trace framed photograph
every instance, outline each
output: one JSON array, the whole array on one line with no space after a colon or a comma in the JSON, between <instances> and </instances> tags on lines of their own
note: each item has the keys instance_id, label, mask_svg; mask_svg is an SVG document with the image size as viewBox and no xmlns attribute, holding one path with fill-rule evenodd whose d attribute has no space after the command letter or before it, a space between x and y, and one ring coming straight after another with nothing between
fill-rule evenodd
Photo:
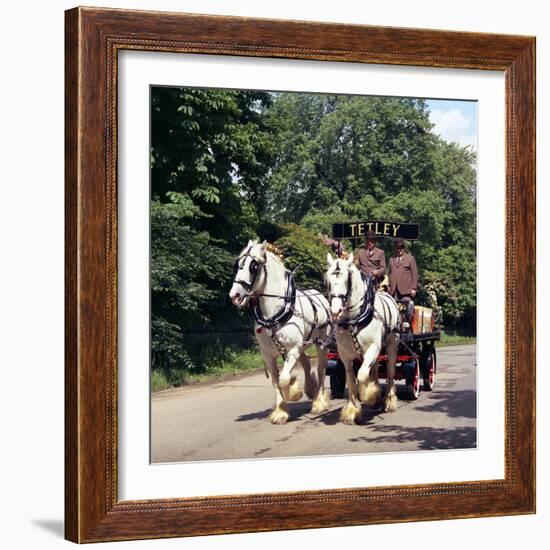
<instances>
[{"instance_id":1,"label":"framed photograph","mask_svg":"<svg viewBox=\"0 0 550 550\"><path fill-rule=\"evenodd\" d=\"M532 37L75 7L66 14L66 538L77 543L535 513L535 41Z\"/></svg>"}]
</instances>

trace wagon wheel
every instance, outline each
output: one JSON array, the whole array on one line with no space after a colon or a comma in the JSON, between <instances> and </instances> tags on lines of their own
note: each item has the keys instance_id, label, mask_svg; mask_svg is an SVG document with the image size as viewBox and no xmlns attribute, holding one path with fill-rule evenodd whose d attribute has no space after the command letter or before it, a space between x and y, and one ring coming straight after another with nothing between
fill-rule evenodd
<instances>
[{"instance_id":1,"label":"wagon wheel","mask_svg":"<svg viewBox=\"0 0 550 550\"><path fill-rule=\"evenodd\" d=\"M407 391L409 399L414 400L418 399L420 391L420 384L419 380L420 376L420 366L419 359L415 357L414 362L414 367L410 370L412 370L411 376L407 378Z\"/></svg>"},{"instance_id":2,"label":"wagon wheel","mask_svg":"<svg viewBox=\"0 0 550 550\"><path fill-rule=\"evenodd\" d=\"M424 367L423 372L423 389L426 391L432 391L434 385L436 372L437 372L436 355L435 349L432 349L429 354L426 358Z\"/></svg>"},{"instance_id":3,"label":"wagon wheel","mask_svg":"<svg viewBox=\"0 0 550 550\"><path fill-rule=\"evenodd\" d=\"M330 386L332 398L336 399L343 398L346 384L345 368L343 364L338 360L337 367L335 370L330 376Z\"/></svg>"}]
</instances>

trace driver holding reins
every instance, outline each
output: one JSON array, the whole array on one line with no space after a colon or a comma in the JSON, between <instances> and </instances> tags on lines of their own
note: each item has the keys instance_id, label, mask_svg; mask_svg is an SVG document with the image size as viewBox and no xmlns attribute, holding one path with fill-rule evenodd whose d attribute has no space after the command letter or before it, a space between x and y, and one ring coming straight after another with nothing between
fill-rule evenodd
<instances>
[{"instance_id":1,"label":"driver holding reins","mask_svg":"<svg viewBox=\"0 0 550 550\"><path fill-rule=\"evenodd\" d=\"M383 281L386 269L386 263L384 251L376 246L376 235L374 231L368 231L365 237L365 247L358 250L354 260L355 265L366 275L372 277L376 283L377 286Z\"/></svg>"}]
</instances>

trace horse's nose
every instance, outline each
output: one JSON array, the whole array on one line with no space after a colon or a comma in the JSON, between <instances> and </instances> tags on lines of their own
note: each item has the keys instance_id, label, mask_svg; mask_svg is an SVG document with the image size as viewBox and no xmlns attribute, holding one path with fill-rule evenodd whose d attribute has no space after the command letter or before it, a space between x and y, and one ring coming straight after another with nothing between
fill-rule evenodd
<instances>
[{"instance_id":1,"label":"horse's nose","mask_svg":"<svg viewBox=\"0 0 550 550\"><path fill-rule=\"evenodd\" d=\"M333 320L337 320L340 316L342 311L342 309L340 309L336 312L332 311L332 318Z\"/></svg>"},{"instance_id":2,"label":"horse's nose","mask_svg":"<svg viewBox=\"0 0 550 550\"><path fill-rule=\"evenodd\" d=\"M237 293L232 297L232 302L234 305L238 305L240 303L241 299L240 295L241 294Z\"/></svg>"}]
</instances>

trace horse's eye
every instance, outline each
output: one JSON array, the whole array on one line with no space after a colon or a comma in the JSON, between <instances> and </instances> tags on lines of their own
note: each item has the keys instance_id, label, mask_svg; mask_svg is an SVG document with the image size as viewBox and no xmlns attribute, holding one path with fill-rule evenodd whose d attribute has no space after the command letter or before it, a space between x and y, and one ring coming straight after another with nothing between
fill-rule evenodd
<instances>
[{"instance_id":1,"label":"horse's eye","mask_svg":"<svg viewBox=\"0 0 550 550\"><path fill-rule=\"evenodd\" d=\"M258 272L259 266L258 262L254 260L253 259L250 263L249 268L250 273L255 274Z\"/></svg>"}]
</instances>

